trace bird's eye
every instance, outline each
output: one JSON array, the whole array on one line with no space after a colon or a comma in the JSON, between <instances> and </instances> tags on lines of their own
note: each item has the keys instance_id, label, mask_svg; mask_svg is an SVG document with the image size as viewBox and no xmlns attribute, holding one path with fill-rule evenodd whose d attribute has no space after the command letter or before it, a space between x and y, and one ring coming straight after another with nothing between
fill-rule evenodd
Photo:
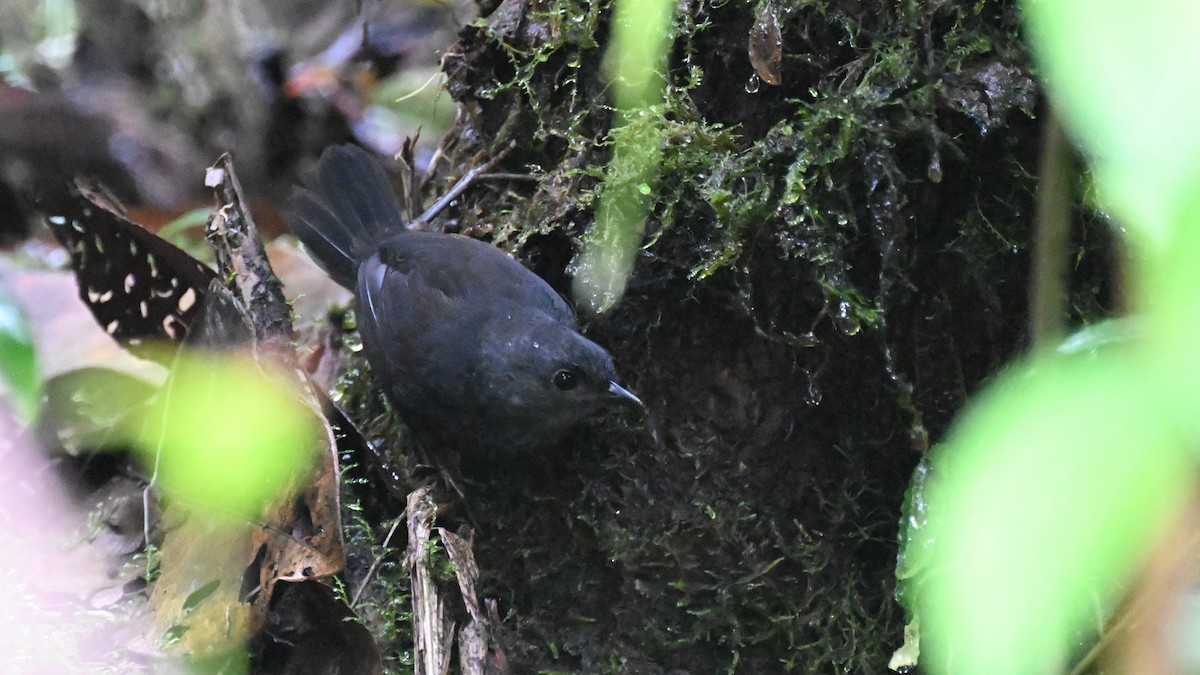
<instances>
[{"instance_id":1,"label":"bird's eye","mask_svg":"<svg viewBox=\"0 0 1200 675\"><path fill-rule=\"evenodd\" d=\"M561 369L556 372L553 377L553 383L558 389L564 391L574 389L578 384L578 379L575 373L568 369Z\"/></svg>"}]
</instances>

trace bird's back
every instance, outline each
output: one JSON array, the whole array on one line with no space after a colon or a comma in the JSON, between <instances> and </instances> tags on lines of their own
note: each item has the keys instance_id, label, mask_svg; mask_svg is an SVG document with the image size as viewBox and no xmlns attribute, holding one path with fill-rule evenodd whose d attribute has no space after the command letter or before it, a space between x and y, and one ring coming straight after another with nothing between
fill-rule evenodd
<instances>
[{"instance_id":1,"label":"bird's back","mask_svg":"<svg viewBox=\"0 0 1200 675\"><path fill-rule=\"evenodd\" d=\"M390 239L360 267L356 292L360 331L373 364L383 364L400 400L432 399L458 401L471 386L486 331L495 316L509 317L520 325L549 320L574 330L575 322L569 306L544 282L502 251L481 242L461 236L410 231Z\"/></svg>"},{"instance_id":2,"label":"bird's back","mask_svg":"<svg viewBox=\"0 0 1200 675\"><path fill-rule=\"evenodd\" d=\"M419 295L428 294L445 297L452 304L470 299L498 304L510 302L542 311L559 321L574 324L573 313L567 304L546 282L501 250L478 240L459 235L413 231L401 233L388 239L379 247L376 258L404 281L395 290L400 296L414 298L420 305ZM363 287L360 279L359 290L371 290Z\"/></svg>"}]
</instances>

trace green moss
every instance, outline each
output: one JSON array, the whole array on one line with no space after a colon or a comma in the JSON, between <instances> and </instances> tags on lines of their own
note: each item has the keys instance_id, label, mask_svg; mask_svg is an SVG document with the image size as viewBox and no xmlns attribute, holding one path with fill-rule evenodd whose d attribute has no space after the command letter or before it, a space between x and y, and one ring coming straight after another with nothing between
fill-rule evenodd
<instances>
[{"instance_id":1,"label":"green moss","mask_svg":"<svg viewBox=\"0 0 1200 675\"><path fill-rule=\"evenodd\" d=\"M361 505L352 494L346 494L343 503L344 535L349 558L345 581L337 584L338 592L346 599L371 633L380 649L386 672L393 673L411 672L413 647L410 579L403 562L405 544L403 536L394 537L387 547L383 545L388 529L388 523L372 525L363 515ZM367 578L368 569L372 574Z\"/></svg>"}]
</instances>

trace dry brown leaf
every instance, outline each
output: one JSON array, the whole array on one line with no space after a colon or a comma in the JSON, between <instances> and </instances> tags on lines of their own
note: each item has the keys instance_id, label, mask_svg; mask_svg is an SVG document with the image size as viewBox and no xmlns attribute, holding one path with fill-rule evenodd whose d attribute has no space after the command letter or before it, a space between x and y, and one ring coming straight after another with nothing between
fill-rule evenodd
<instances>
[{"instance_id":1,"label":"dry brown leaf","mask_svg":"<svg viewBox=\"0 0 1200 675\"><path fill-rule=\"evenodd\" d=\"M782 41L778 13L772 2L768 2L763 6L749 32L748 49L749 57L757 75L765 83L776 86L782 84L781 70L782 52Z\"/></svg>"}]
</instances>

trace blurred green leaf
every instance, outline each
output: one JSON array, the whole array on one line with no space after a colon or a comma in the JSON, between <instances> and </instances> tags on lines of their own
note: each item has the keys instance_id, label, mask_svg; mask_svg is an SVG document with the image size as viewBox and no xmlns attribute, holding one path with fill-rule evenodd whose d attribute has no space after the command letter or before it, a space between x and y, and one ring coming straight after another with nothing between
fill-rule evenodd
<instances>
[{"instance_id":1,"label":"blurred green leaf","mask_svg":"<svg viewBox=\"0 0 1200 675\"><path fill-rule=\"evenodd\" d=\"M154 469L163 491L187 504L204 507L237 518L256 518L264 506L276 500L295 479L312 466L318 433L316 417L301 400L285 374L265 371L263 365L248 356L220 355L181 351L160 400L143 431L140 446L147 464Z\"/></svg>"},{"instance_id":2,"label":"blurred green leaf","mask_svg":"<svg viewBox=\"0 0 1200 675\"><path fill-rule=\"evenodd\" d=\"M1180 206L1177 229L1163 260L1145 267L1140 278L1135 280L1141 306L1146 307L1147 331L1144 353L1146 367L1156 372L1163 386L1169 388L1162 397L1177 422L1185 427L1196 448L1200 451L1200 415L1195 414L1200 407L1200 351L1196 348L1200 335L1200 312L1197 308L1197 300L1200 296L1200 173L1184 203Z\"/></svg>"},{"instance_id":3,"label":"blurred green leaf","mask_svg":"<svg viewBox=\"0 0 1200 675\"><path fill-rule=\"evenodd\" d=\"M1061 354L1095 354L1102 349L1120 344L1133 345L1135 341L1146 337L1146 329L1145 322L1137 317L1124 317L1104 320L1082 328L1066 338L1055 349Z\"/></svg>"},{"instance_id":4,"label":"blurred green leaf","mask_svg":"<svg viewBox=\"0 0 1200 675\"><path fill-rule=\"evenodd\" d=\"M1157 257L1171 246L1177 206L1188 196L1200 168L1200 127L1194 123L1195 111L1200 108L1200 82L1193 75L1200 70L1200 4L1190 0L1150 0L1142 2L1119 0L1025 0L1022 5L1030 40L1052 100L1059 107L1065 125L1082 144L1098 179L1101 196L1134 237L1132 243Z\"/></svg>"},{"instance_id":5,"label":"blurred green leaf","mask_svg":"<svg viewBox=\"0 0 1200 675\"><path fill-rule=\"evenodd\" d=\"M1134 4L1115 0L1026 0L1022 5L1030 39L1052 99L1092 165L1101 199L1120 220L1131 256L1126 268L1137 317L1078 332L1058 351L1028 360L998 378L973 404L934 455L926 494L928 521L924 530L909 529L899 573L903 600L916 595L926 666L935 672L1040 673L1057 671L1100 623L1153 540L1191 489L1200 439L1200 354L1195 347L1200 321L1194 306L1200 291L1200 128L1191 120L1200 100L1200 85L1192 75L1200 68L1200 4L1185 0L1153 0Z\"/></svg>"},{"instance_id":6,"label":"blurred green leaf","mask_svg":"<svg viewBox=\"0 0 1200 675\"><path fill-rule=\"evenodd\" d=\"M43 415L48 429L53 430L66 451L71 454L100 449L127 448L135 437L136 426L145 420L145 406L159 390L158 386L124 372L105 368L89 367L76 369L50 379L45 383L46 405Z\"/></svg>"},{"instance_id":7,"label":"blurred green leaf","mask_svg":"<svg viewBox=\"0 0 1200 675\"><path fill-rule=\"evenodd\" d=\"M203 228L211 216L213 209L209 207L199 207L185 212L163 225L158 232L158 236L181 247L191 244L184 236L185 231L199 228L203 235Z\"/></svg>"},{"instance_id":8,"label":"blurred green leaf","mask_svg":"<svg viewBox=\"0 0 1200 675\"><path fill-rule=\"evenodd\" d=\"M378 83L371 95L372 104L383 106L393 111L409 126L422 128L422 136L439 139L454 122L456 106L445 86L445 76L436 68L424 69L403 69L391 77Z\"/></svg>"},{"instance_id":9,"label":"blurred green leaf","mask_svg":"<svg viewBox=\"0 0 1200 675\"><path fill-rule=\"evenodd\" d=\"M32 335L16 301L7 291L0 289L0 378L9 395L18 414L26 421L32 420L37 414L41 399L41 385Z\"/></svg>"},{"instance_id":10,"label":"blurred green leaf","mask_svg":"<svg viewBox=\"0 0 1200 675\"><path fill-rule=\"evenodd\" d=\"M1051 355L1034 359L1001 376L975 403L935 454L927 497L929 503L928 558L922 562L932 576L921 588L919 606L926 668L943 673L1045 673L1058 671L1091 629L1101 624L1120 590L1169 516L1181 505L1193 481L1192 461L1155 393L1162 390L1128 349L1111 349L1100 357ZM923 557L925 552L910 547L908 554Z\"/></svg>"},{"instance_id":11,"label":"blurred green leaf","mask_svg":"<svg viewBox=\"0 0 1200 675\"><path fill-rule=\"evenodd\" d=\"M899 550L895 574L897 581L896 598L911 619L905 628L904 643L895 651L887 666L893 670L918 665L920 652L920 624L917 603L921 596L921 582L927 578L928 566L931 562L931 549L933 542L928 526L928 505L926 492L930 466L928 454L921 459L914 470L904 497L898 534Z\"/></svg>"}]
</instances>

